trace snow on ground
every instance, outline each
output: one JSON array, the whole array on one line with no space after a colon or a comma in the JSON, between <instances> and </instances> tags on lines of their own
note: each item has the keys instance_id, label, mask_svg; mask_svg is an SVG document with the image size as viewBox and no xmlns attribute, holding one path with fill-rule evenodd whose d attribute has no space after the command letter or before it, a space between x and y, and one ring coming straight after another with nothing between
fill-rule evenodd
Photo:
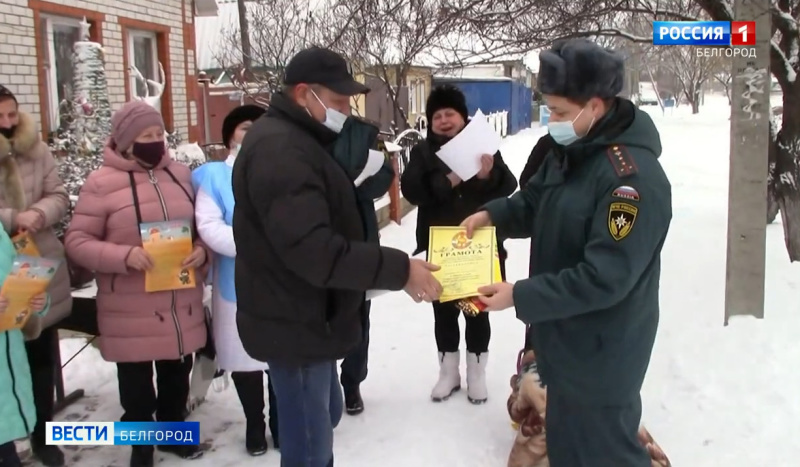
<instances>
[{"instance_id":1,"label":"snow on ground","mask_svg":"<svg viewBox=\"0 0 800 467\"><path fill-rule=\"evenodd\" d=\"M766 320L762 321L740 318L723 327L728 169L728 109L725 99L709 99L699 115L687 115L688 108L677 109L672 115L661 116L658 109L649 109L661 131L665 154L660 158L672 181L674 213L670 236L663 252L661 325L643 395L645 423L676 466L707 467L791 466L800 456L800 384L798 331L800 324L798 267L788 263L779 222L768 227ZM437 375L431 306L414 303L401 292L376 298L372 313L370 373L362 388L367 411L356 417L345 416L335 435L336 464L351 467L395 467L445 465L456 467L504 467L513 436L505 406L516 355L523 342L523 328L510 310L492 315L493 336L488 374L491 399L483 406L470 406L463 391L444 404L432 404L427 397ZM201 422L202 438L212 446L204 458L190 463L196 466L279 466L279 454L273 451L260 458L248 458L243 449L244 420L233 387L211 395L192 417ZM61 419L111 421L120 417L114 365L103 362L91 346L65 369L67 389L86 388L88 396L63 412ZM87 447L71 450L72 465L127 466L129 449L122 447ZM545 131L537 127L506 139L501 150L513 171L519 174L534 143ZM399 225L385 227L381 241L409 252L413 250L415 216L413 212ZM508 241L510 279L521 279L526 271L528 241ZM62 341L65 360L82 346L83 339ZM182 461L162 456L164 466L183 465Z\"/></svg>"}]
</instances>

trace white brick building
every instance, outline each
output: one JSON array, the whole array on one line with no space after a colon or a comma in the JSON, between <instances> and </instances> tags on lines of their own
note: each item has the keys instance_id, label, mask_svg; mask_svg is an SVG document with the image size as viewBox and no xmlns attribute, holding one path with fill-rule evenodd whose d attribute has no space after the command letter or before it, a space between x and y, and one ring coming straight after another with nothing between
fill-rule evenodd
<instances>
[{"instance_id":1,"label":"white brick building","mask_svg":"<svg viewBox=\"0 0 800 467\"><path fill-rule=\"evenodd\" d=\"M217 13L215 0L24 0L0 0L0 81L16 94L22 108L37 117L45 139L60 123L58 112L59 103L68 95L72 72L71 60L72 46L79 37L79 24L85 17L91 25L91 39L103 45L111 104L113 109L117 108L142 90L127 70L134 64L145 77L158 80L158 62L165 68L167 84L162 100L162 113L170 131L177 130L185 140L197 140L198 128L195 94L196 81L194 16Z\"/></svg>"}]
</instances>

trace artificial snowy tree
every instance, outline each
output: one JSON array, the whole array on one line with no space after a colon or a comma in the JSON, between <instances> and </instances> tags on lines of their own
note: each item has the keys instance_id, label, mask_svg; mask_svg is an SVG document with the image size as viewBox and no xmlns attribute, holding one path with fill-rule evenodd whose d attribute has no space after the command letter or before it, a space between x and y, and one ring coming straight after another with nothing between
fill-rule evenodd
<instances>
[{"instance_id":1,"label":"artificial snowy tree","mask_svg":"<svg viewBox=\"0 0 800 467\"><path fill-rule=\"evenodd\" d=\"M81 25L82 40L75 43L73 51L73 76L71 105L67 105L69 126L55 143L58 153L65 155L58 160L58 172L70 196L75 199L89 174L101 166L103 148L111 128L111 109L108 96L108 87L105 73L103 49L100 44L89 40L89 25L85 18ZM56 228L57 234L62 235L68 226L72 212L72 207Z\"/></svg>"},{"instance_id":2,"label":"artificial snowy tree","mask_svg":"<svg viewBox=\"0 0 800 467\"><path fill-rule=\"evenodd\" d=\"M95 153L97 148L102 148L106 139L110 133L112 113L108 95L108 88L105 70L103 49L100 44L89 40L89 24L84 21L82 28L82 40L75 43L73 57L72 114L74 118L71 123L70 131L77 145L76 152L91 155Z\"/></svg>"}]
</instances>

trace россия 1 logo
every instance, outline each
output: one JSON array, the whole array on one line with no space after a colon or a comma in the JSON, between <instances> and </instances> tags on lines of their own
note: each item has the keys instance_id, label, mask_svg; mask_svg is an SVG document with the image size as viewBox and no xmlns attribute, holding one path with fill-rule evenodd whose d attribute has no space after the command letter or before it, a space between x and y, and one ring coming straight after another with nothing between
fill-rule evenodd
<instances>
[{"instance_id":1,"label":"\u0440\u043e\u0441\u0441\u0438\u044f 1 logo","mask_svg":"<svg viewBox=\"0 0 800 467\"><path fill-rule=\"evenodd\" d=\"M653 45L718 46L755 46L755 21L728 22L724 21L653 21Z\"/></svg>"}]
</instances>

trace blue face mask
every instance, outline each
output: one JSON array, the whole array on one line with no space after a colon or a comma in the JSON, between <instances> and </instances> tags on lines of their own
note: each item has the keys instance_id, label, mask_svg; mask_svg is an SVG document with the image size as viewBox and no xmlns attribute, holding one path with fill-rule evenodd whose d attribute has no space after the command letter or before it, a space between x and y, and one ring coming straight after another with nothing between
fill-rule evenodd
<instances>
[{"instance_id":1,"label":"blue face mask","mask_svg":"<svg viewBox=\"0 0 800 467\"><path fill-rule=\"evenodd\" d=\"M557 144L565 146L569 145L581 138L576 132L574 126L575 121L579 118L585 109L585 107L572 121L562 122L548 122L548 132ZM591 129L594 123L594 118L593 116L589 129Z\"/></svg>"}]
</instances>

